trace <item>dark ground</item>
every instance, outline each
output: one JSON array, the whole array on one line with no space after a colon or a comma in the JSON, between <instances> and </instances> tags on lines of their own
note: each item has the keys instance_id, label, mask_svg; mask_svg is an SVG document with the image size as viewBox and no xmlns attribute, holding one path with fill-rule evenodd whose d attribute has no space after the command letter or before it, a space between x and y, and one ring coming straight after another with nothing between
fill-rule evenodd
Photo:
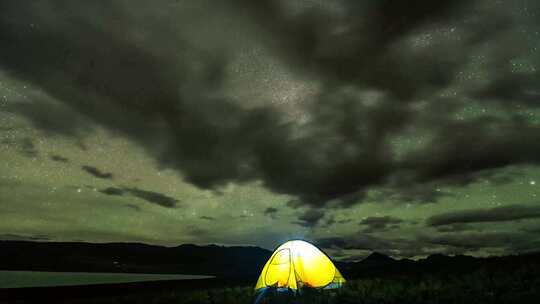
<instances>
[{"instance_id":1,"label":"dark ground","mask_svg":"<svg viewBox=\"0 0 540 304\"><path fill-rule=\"evenodd\" d=\"M201 247L189 245L167 249L129 244L95 245L69 243L59 244L3 243L3 264L14 270L24 270L30 266L35 270L55 270L53 261L71 261L64 264L64 271L100 269L105 270L111 267L111 255L122 265L121 272L139 270L140 264L156 273L172 272L176 270L192 270L173 272L197 274L194 270L202 269L206 272L212 268L218 278L214 279L148 282L82 286L21 288L15 289L0 289L0 304L23 303L128 304L163 304L167 303L184 304L252 304L255 298L253 287L269 252L256 248L228 248L215 246ZM357 303L372 304L472 303L476 304L491 303L540 303L540 253L484 258L477 258L461 255L455 256L433 255L417 261L393 259L380 253L374 253L360 262L349 263L337 262L337 266L348 281L342 288L333 291L305 290L301 296L291 297L270 293L259 304L279 303L284 304L340 304ZM49 252L38 261L30 259L29 252ZM54 253L63 253L66 259L55 259ZM28 247L40 246L41 251L27 251Z\"/></svg>"},{"instance_id":2,"label":"dark ground","mask_svg":"<svg viewBox=\"0 0 540 304\"><path fill-rule=\"evenodd\" d=\"M385 303L413 304L430 303L472 303L476 304L491 303L539 303L540 295L540 264L522 264L521 266L509 268L502 264L500 268L478 268L469 272L456 272L446 271L429 274L425 273L387 275L350 279L343 288L331 291L312 290L295 297L278 297L274 294L264 298L261 304L280 303L310 304ZM21 303L65 303L88 304L115 304L120 303L141 304L182 303L197 304L251 304L255 299L253 289L254 279L210 279L202 280L171 281L85 286L42 288L0 289L0 304Z\"/></svg>"}]
</instances>

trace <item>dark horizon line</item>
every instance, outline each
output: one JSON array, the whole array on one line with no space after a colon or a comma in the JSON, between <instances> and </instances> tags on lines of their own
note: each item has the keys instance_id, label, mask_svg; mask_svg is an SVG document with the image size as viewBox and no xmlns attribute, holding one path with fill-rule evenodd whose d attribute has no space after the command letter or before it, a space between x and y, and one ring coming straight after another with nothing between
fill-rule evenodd
<instances>
[{"instance_id":1,"label":"dark horizon line","mask_svg":"<svg viewBox=\"0 0 540 304\"><path fill-rule=\"evenodd\" d=\"M201 248L208 247L233 248L251 248L264 250L273 253L275 249L268 249L260 246L252 245L220 245L213 243L209 243L205 245L190 243L186 243L170 246L137 242L101 242L79 241L65 241L43 240L18 240L0 239L0 245L2 242L21 243L60 244L77 244L100 245L134 245L172 249L184 246L192 246ZM358 260L351 260L331 259L340 263L356 263L364 260L373 255L382 255L390 258L396 261L415 261L424 260L434 256L455 257L470 257L476 259L503 258L507 257L524 256L540 254L540 249L535 251L528 251L503 254L492 254L485 256L477 256L466 254L454 254L434 253L426 255L418 255L417 258L409 257L401 257L397 258L391 255L375 250L370 250L371 253Z\"/></svg>"}]
</instances>

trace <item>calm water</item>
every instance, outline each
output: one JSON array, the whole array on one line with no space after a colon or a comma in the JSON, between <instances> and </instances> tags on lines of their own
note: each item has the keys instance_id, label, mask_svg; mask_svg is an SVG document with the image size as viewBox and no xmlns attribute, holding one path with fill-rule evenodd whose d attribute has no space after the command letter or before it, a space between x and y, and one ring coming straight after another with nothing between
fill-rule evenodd
<instances>
[{"instance_id":1,"label":"calm water","mask_svg":"<svg viewBox=\"0 0 540 304\"><path fill-rule=\"evenodd\" d=\"M103 273L66 272L46 272L24 271L4 271L0 270L0 288L36 287L51 286L85 285L94 284L120 283L150 281L171 280L199 279L212 278L212 276L186 275L158 274Z\"/></svg>"}]
</instances>

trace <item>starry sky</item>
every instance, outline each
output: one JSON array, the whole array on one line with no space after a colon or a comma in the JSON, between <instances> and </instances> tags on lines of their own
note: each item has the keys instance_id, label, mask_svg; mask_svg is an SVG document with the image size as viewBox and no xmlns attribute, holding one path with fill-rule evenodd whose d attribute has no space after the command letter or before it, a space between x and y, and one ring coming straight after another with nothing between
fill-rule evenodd
<instances>
[{"instance_id":1,"label":"starry sky","mask_svg":"<svg viewBox=\"0 0 540 304\"><path fill-rule=\"evenodd\" d=\"M436 253L484 256L523 253L540 249L540 3L536 0L413 1L305 0L212 0L14 1L0 0L0 240L135 242L173 246L184 243L261 246L270 249L293 237L312 241L338 260L357 260L375 250L396 257L416 258Z\"/></svg>"}]
</instances>

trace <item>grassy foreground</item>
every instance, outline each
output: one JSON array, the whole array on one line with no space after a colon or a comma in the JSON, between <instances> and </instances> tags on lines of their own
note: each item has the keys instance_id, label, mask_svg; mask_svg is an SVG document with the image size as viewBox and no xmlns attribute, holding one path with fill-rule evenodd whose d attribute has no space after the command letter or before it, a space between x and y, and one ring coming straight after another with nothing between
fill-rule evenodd
<instances>
[{"instance_id":1,"label":"grassy foreground","mask_svg":"<svg viewBox=\"0 0 540 304\"><path fill-rule=\"evenodd\" d=\"M409 276L396 276L392 277L350 280L342 289L331 291L323 291L313 290L296 297L267 297L260 302L266 304L275 303L320 304L324 303L333 304L362 303L397 303L401 304L444 303L537 303L540 298L540 274L538 268L525 266L512 272L502 271L489 271L481 270L465 274L445 274ZM69 303L93 303L112 304L123 303L138 304L179 303L192 304L253 304L254 298L252 286L238 286L234 287L212 288L204 290L162 290L157 293L149 292L143 294L100 297L84 300L70 300Z\"/></svg>"}]
</instances>

